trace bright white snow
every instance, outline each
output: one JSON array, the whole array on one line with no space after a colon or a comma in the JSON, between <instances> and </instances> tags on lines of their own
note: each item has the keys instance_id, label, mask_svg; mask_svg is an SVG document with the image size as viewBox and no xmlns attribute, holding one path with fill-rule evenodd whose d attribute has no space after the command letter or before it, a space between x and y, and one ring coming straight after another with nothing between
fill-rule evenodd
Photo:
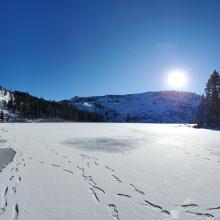
<instances>
[{"instance_id":1,"label":"bright white snow","mask_svg":"<svg viewBox=\"0 0 220 220\"><path fill-rule=\"evenodd\" d=\"M194 129L183 125L129 124L62 123L52 124L0 124L0 139L8 141L0 141L0 148L12 148L17 152L13 160L0 174L0 220L67 220L71 219L84 220L99 220L112 219L116 220L173 219L220 219L220 131L216 131L201 129Z\"/></svg>"}]
</instances>

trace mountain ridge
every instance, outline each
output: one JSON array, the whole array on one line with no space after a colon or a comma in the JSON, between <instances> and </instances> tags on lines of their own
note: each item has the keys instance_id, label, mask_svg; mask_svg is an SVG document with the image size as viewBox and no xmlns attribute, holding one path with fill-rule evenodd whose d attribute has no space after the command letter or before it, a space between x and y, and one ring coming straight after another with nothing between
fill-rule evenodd
<instances>
[{"instance_id":1,"label":"mountain ridge","mask_svg":"<svg viewBox=\"0 0 220 220\"><path fill-rule=\"evenodd\" d=\"M191 92L176 91L170 90L172 91L153 91L133 94L121 95L91 96L93 97L75 97L70 100L70 103L77 108L82 110L86 110L92 112L96 112L102 116L105 121L116 122L135 122L178 123L189 123L194 121L196 116L197 109L200 102L201 96Z\"/></svg>"},{"instance_id":2,"label":"mountain ridge","mask_svg":"<svg viewBox=\"0 0 220 220\"><path fill-rule=\"evenodd\" d=\"M176 91L172 90L168 91L154 91L122 95L110 95L98 96L80 97L76 96L73 98L67 100L63 100L58 102L45 100L42 98L38 98L27 93L7 90L1 87L0 88L0 109L4 114L7 121L14 121L22 119L30 119L30 120L42 118L46 119L54 117L60 119L64 118L69 121L92 121L115 122L167 123L191 123L195 121L198 106L200 102L201 96L191 92ZM37 108L42 105L43 110L37 110L32 110L32 103L34 106L37 102ZM58 110L58 114L53 112ZM48 108L52 108L52 110L48 110Z\"/></svg>"}]
</instances>

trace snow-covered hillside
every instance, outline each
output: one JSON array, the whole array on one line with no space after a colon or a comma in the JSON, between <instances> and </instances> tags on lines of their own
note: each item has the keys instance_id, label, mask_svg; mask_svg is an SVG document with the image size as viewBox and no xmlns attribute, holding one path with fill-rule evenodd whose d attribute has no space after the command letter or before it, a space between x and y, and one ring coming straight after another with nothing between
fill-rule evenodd
<instances>
[{"instance_id":1,"label":"snow-covered hillside","mask_svg":"<svg viewBox=\"0 0 220 220\"><path fill-rule=\"evenodd\" d=\"M129 121L130 122L146 122L179 123L188 123L192 122L195 118L196 111L198 106L200 102L200 96L193 93L188 92L166 91L162 91L160 92L148 92L139 94L121 95L112 95L92 97L76 97L71 99L71 103L79 109L93 111L98 112L103 116L106 121L117 122Z\"/></svg>"},{"instance_id":2,"label":"snow-covered hillside","mask_svg":"<svg viewBox=\"0 0 220 220\"><path fill-rule=\"evenodd\" d=\"M180 125L155 124L83 123L56 123L20 124L0 124L0 149L9 149L17 151L13 161L3 168L0 174L0 220L133 220L220 220L220 131L215 131L203 129L195 129Z\"/></svg>"},{"instance_id":3,"label":"snow-covered hillside","mask_svg":"<svg viewBox=\"0 0 220 220\"><path fill-rule=\"evenodd\" d=\"M0 88L0 112L3 111L5 119L6 118L11 117L13 116L8 109L7 106L8 103L11 98L12 97L10 92L5 89L1 87Z\"/></svg>"}]
</instances>

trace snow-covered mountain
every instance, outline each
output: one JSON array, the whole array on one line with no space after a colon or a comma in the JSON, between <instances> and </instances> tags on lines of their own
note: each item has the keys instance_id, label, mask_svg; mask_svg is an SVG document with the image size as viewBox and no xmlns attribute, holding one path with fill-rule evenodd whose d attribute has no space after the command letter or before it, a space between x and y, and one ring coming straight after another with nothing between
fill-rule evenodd
<instances>
[{"instance_id":1,"label":"snow-covered mountain","mask_svg":"<svg viewBox=\"0 0 220 220\"><path fill-rule=\"evenodd\" d=\"M67 102L74 106L77 109L96 113L100 116L100 121L119 122L139 122L162 123L189 123L194 121L199 103L200 103L200 96L193 93L188 92L168 91L161 91L157 92L147 92L138 94L118 95L95 96L91 97L75 97ZM11 99L15 100L15 93L0 87L0 112L3 111L5 119L5 121L15 121L19 120L19 113L14 110L10 109L8 104Z\"/></svg>"},{"instance_id":2,"label":"snow-covered mountain","mask_svg":"<svg viewBox=\"0 0 220 220\"><path fill-rule=\"evenodd\" d=\"M168 91L161 91L157 92L149 92L137 94L119 95L93 96L95 97L75 97L71 99L71 103L77 108L83 110L87 110L91 112L97 112L103 117L105 121L116 122L123 122L127 121L132 122L143 122L166 123L189 123L194 121L197 109L200 102L200 96L193 93L188 92Z\"/></svg>"}]
</instances>

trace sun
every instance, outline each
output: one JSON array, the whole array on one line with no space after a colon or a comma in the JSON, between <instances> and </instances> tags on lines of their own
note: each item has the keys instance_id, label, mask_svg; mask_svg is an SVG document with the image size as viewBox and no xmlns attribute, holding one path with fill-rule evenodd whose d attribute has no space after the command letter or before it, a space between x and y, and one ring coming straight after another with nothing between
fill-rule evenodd
<instances>
[{"instance_id":1,"label":"sun","mask_svg":"<svg viewBox=\"0 0 220 220\"><path fill-rule=\"evenodd\" d=\"M176 89L181 88L183 88L186 84L186 73L184 71L177 70L170 72L168 75L168 82L169 86Z\"/></svg>"}]
</instances>

